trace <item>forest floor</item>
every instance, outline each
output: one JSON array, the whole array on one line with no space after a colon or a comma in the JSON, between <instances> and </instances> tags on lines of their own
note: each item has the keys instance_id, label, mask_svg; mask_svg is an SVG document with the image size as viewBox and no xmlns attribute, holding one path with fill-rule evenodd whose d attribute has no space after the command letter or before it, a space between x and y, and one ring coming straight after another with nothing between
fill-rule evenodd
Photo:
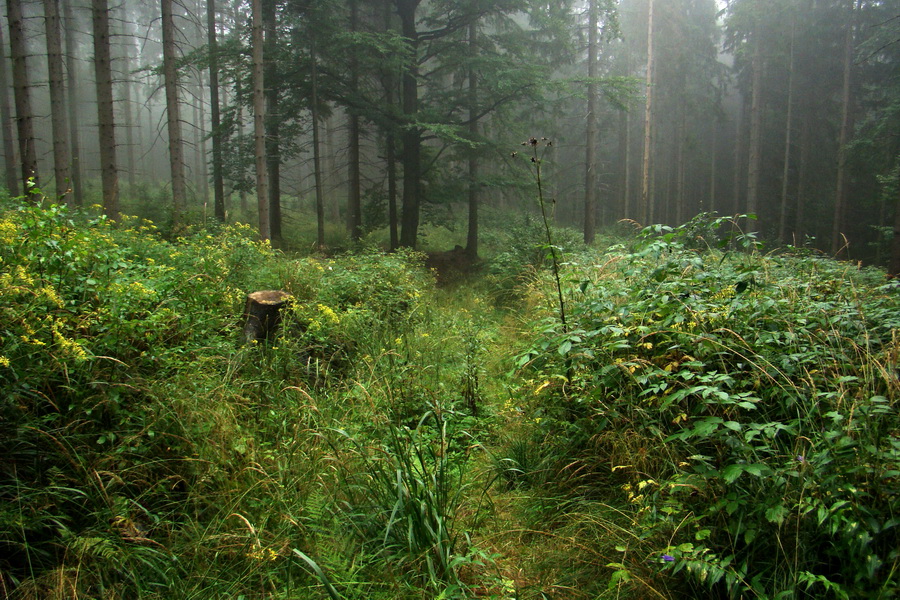
<instances>
[{"instance_id":1,"label":"forest floor","mask_svg":"<svg viewBox=\"0 0 900 600\"><path fill-rule=\"evenodd\" d=\"M232 225L192 231L168 241L146 222L68 214L62 207L16 204L0 212L0 499L0 591L10 598L238 598L275 600L440 598L545 599L749 597L889 598L898 591L899 553L900 425L900 294L883 273L795 249L762 255L752 235L730 235L721 221L647 230L636 238L609 238L587 249L572 231L553 231L565 251L559 280L553 277L540 231L527 223L490 234L495 251L482 263L472 263L461 249L432 254L366 251L327 258L286 255L258 242L249 226ZM249 345L240 339L240 314L247 292L279 288L292 295L276 338Z\"/></svg>"}]
</instances>

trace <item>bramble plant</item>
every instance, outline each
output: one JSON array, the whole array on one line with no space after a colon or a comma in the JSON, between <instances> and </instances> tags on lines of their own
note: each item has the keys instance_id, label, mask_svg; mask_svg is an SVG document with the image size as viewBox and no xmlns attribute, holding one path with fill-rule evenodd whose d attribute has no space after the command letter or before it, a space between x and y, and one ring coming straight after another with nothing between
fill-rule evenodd
<instances>
[{"instance_id":1,"label":"bramble plant","mask_svg":"<svg viewBox=\"0 0 900 600\"><path fill-rule=\"evenodd\" d=\"M892 500L898 492L897 384L898 326L896 283L884 283L883 274L814 258L758 255L752 235L739 232L721 240L726 248L737 242L744 253L715 252L719 229L729 222L715 217L674 229L648 228L642 234L635 253L609 252L598 265L582 270L578 300L571 305L571 329L544 329L535 345L518 360L538 380L552 381L555 375L570 372L564 412L554 412L553 385L542 386L532 409L545 416L570 415L572 403L578 406L580 419L574 424L549 419L541 422L550 436L566 432L565 461L577 461L582 476L619 484L644 540L629 552L666 558L662 571L702 586L722 587L729 596L782 597L795 591L814 597L879 597L896 591L900 541ZM623 576L643 574L644 566L618 564Z\"/></svg>"}]
</instances>

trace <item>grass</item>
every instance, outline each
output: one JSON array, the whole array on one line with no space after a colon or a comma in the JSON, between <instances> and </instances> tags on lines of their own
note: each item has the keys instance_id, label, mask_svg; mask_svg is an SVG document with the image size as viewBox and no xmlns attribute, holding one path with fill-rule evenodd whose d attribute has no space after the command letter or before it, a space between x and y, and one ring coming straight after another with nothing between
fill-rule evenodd
<instances>
[{"instance_id":1,"label":"grass","mask_svg":"<svg viewBox=\"0 0 900 600\"><path fill-rule=\"evenodd\" d=\"M763 256L753 238L725 219L699 219L678 229L650 228L636 238L616 238L603 250L583 248L565 229L552 235L565 252L558 286L540 248L543 230L528 221L488 233L486 246L498 249L481 279L439 290L419 254L369 251L330 259L285 255L255 241L252 230L239 226L193 230L167 242L147 223L70 214L60 207L7 203L0 214L0 416L0 594L14 598L606 598L789 597L886 598L897 592L898 362L900 338L896 286L879 272L793 251ZM284 289L294 296L278 338L262 345L242 346L239 335L243 295L258 289ZM560 290L569 324L558 322Z\"/></svg>"}]
</instances>

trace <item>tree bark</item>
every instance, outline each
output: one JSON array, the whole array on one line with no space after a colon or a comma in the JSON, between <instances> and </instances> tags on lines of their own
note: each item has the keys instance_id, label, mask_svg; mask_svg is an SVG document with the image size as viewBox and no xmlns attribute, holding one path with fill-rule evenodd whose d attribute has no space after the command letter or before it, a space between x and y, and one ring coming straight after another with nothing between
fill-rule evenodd
<instances>
[{"instance_id":1,"label":"tree bark","mask_svg":"<svg viewBox=\"0 0 900 600\"><path fill-rule=\"evenodd\" d=\"M69 187L69 154L67 117L66 110L59 8L59 0L44 0L45 23L51 114L51 124L53 135L54 172L57 198L64 199L69 206L74 204L73 196Z\"/></svg>"},{"instance_id":2,"label":"tree bark","mask_svg":"<svg viewBox=\"0 0 900 600\"><path fill-rule=\"evenodd\" d=\"M272 339L282 320L281 312L292 298L287 292L275 290L268 290L254 292L247 295L243 317L244 323L242 329L245 342L264 342Z\"/></svg>"},{"instance_id":3,"label":"tree bark","mask_svg":"<svg viewBox=\"0 0 900 600\"><path fill-rule=\"evenodd\" d=\"M388 125L385 130L385 146L388 187L388 214L390 245L390 250L394 252L399 246L398 218L397 195L396 140L393 125ZM395 78L392 73L388 72L383 79L383 85L385 92L385 102L387 106L394 107ZM384 31L388 32L392 31L392 12L391 7L394 0L384 0L383 7Z\"/></svg>"},{"instance_id":4,"label":"tree bark","mask_svg":"<svg viewBox=\"0 0 900 600\"><path fill-rule=\"evenodd\" d=\"M762 121L762 68L763 70L761 32L758 25L753 35L753 52L751 69L752 73L750 121L749 153L747 191L747 213L759 215L759 204L758 200L759 192L761 156Z\"/></svg>"},{"instance_id":5,"label":"tree bark","mask_svg":"<svg viewBox=\"0 0 900 600\"><path fill-rule=\"evenodd\" d=\"M648 225L647 221L652 218L653 211L650 193L652 165L652 150L653 82L654 71L653 32L654 0L649 0L646 76L645 89L646 96L644 122L643 160L642 165L640 220L643 225Z\"/></svg>"},{"instance_id":6,"label":"tree bark","mask_svg":"<svg viewBox=\"0 0 900 600\"><path fill-rule=\"evenodd\" d=\"M360 124L359 117L351 107L348 117L348 189L347 228L350 239L355 242L361 238L362 232L362 222L360 168ZM349 67L351 79L351 93L356 93L358 86L359 73L357 60L354 55L351 55ZM350 0L350 32L355 33L358 28L359 12L357 0Z\"/></svg>"},{"instance_id":7,"label":"tree bark","mask_svg":"<svg viewBox=\"0 0 900 600\"><path fill-rule=\"evenodd\" d=\"M404 71L402 79L402 107L406 125L401 133L403 177L403 189L401 219L400 246L412 248L416 246L419 223L421 194L421 141L422 133L419 127L415 126L418 110L418 80L419 76L418 57L419 40L416 25L416 10L421 0L395 0L401 23L401 34L405 39L409 49L410 59Z\"/></svg>"},{"instance_id":8,"label":"tree bark","mask_svg":"<svg viewBox=\"0 0 900 600\"><path fill-rule=\"evenodd\" d=\"M900 193L895 203L894 213L893 236L891 247L891 257L888 272L891 277L900 277Z\"/></svg>"},{"instance_id":9,"label":"tree bark","mask_svg":"<svg viewBox=\"0 0 900 600\"><path fill-rule=\"evenodd\" d=\"M708 211L712 213L716 212L717 208L716 196L717 192L717 173L718 167L717 156L718 120L714 120L712 123L711 146L710 170Z\"/></svg>"},{"instance_id":10,"label":"tree bark","mask_svg":"<svg viewBox=\"0 0 900 600\"><path fill-rule=\"evenodd\" d=\"M801 120L800 143L800 151L798 161L797 187L795 203L794 225L792 238L794 246L802 246L805 242L805 211L808 182L809 162L812 141L811 124L812 115L806 110Z\"/></svg>"},{"instance_id":11,"label":"tree bark","mask_svg":"<svg viewBox=\"0 0 900 600\"><path fill-rule=\"evenodd\" d=\"M186 188L184 168L184 149L181 130L180 107L178 96L178 75L176 65L175 40L175 32L172 9L173 5L172 0L161 0L162 16L163 51L166 106L169 156L173 202L173 228L177 229L181 225L186 201Z\"/></svg>"},{"instance_id":12,"label":"tree bark","mask_svg":"<svg viewBox=\"0 0 900 600\"><path fill-rule=\"evenodd\" d=\"M282 241L282 226L280 180L281 155L280 150L280 110L279 103L280 87L276 61L277 43L277 7L276 0L263 0L262 9L265 34L265 81L268 82L265 90L266 108L266 155L269 186L268 190L270 233L272 240L278 242Z\"/></svg>"},{"instance_id":13,"label":"tree bark","mask_svg":"<svg viewBox=\"0 0 900 600\"><path fill-rule=\"evenodd\" d=\"M833 222L831 246L831 251L836 257L845 254L846 248L843 242L843 230L845 226L846 213L847 145L849 141L852 128L851 89L853 70L854 35L860 0L847 0L849 14L845 32L843 66L842 106L841 126L839 139Z\"/></svg>"},{"instance_id":14,"label":"tree bark","mask_svg":"<svg viewBox=\"0 0 900 600\"><path fill-rule=\"evenodd\" d=\"M93 46L98 115L101 172L104 212L108 217L119 218L119 188L116 153L115 123L114 118L109 26L109 9L107 0L92 0Z\"/></svg>"},{"instance_id":15,"label":"tree bark","mask_svg":"<svg viewBox=\"0 0 900 600\"><path fill-rule=\"evenodd\" d=\"M746 212L743 202L743 195L745 179L746 155L748 121L747 117L749 110L749 96L741 95L739 115L736 124L734 151L733 155L734 161L732 204L730 212L734 214Z\"/></svg>"},{"instance_id":16,"label":"tree bark","mask_svg":"<svg viewBox=\"0 0 900 600\"><path fill-rule=\"evenodd\" d=\"M2 129L5 165L5 183L10 196L15 197L19 195L19 185L16 160L15 147L13 140L11 108L9 102L9 97L7 92L9 84L7 70L7 64L4 51L0 56L0 118ZM5 43L1 23L0 26L0 48L6 48Z\"/></svg>"},{"instance_id":17,"label":"tree bark","mask_svg":"<svg viewBox=\"0 0 900 600\"><path fill-rule=\"evenodd\" d=\"M795 56L795 23L794 16L792 13L790 46L788 72L788 90L783 162L780 213L778 234L779 240L783 243L787 243L787 220L789 200L788 195L790 175L793 120L793 115Z\"/></svg>"},{"instance_id":18,"label":"tree bark","mask_svg":"<svg viewBox=\"0 0 900 600\"><path fill-rule=\"evenodd\" d=\"M206 208L209 198L209 186L210 178L208 157L210 156L208 149L207 120L206 110L205 108L206 102L205 93L209 86L203 80L205 75L199 71L197 73L197 98L196 103L197 129L199 129L199 162L200 176L199 195L203 199L204 211L204 216L206 213Z\"/></svg>"},{"instance_id":19,"label":"tree bark","mask_svg":"<svg viewBox=\"0 0 900 600\"><path fill-rule=\"evenodd\" d=\"M77 73L76 50L74 34L75 30L74 18L72 12L72 0L63 0L65 27L67 93L69 118L68 118L71 161L70 170L70 178L72 183L74 206L82 206L84 202L82 185L81 158L79 131L78 104L76 95Z\"/></svg>"},{"instance_id":20,"label":"tree bark","mask_svg":"<svg viewBox=\"0 0 900 600\"><path fill-rule=\"evenodd\" d=\"M219 93L219 55L216 27L216 15L215 0L207 0L207 40L209 51L209 83L211 126L212 160L214 204L214 216L220 222L224 222L226 218L222 156L220 104Z\"/></svg>"},{"instance_id":21,"label":"tree bark","mask_svg":"<svg viewBox=\"0 0 900 600\"><path fill-rule=\"evenodd\" d=\"M24 27L21 0L7 0L7 15L10 31L11 56L13 65L12 71L21 169L24 193L34 201L39 197L33 191L39 184L32 109L30 89L26 59L28 53Z\"/></svg>"},{"instance_id":22,"label":"tree bark","mask_svg":"<svg viewBox=\"0 0 900 600\"><path fill-rule=\"evenodd\" d=\"M133 117L131 72L133 57L133 35L129 32L128 13L121 4L117 9L119 24L113 31L113 38L118 37L124 41L124 52L116 59L120 64L119 72L123 74L124 79L119 82L120 88L120 104L122 108L123 121L122 125L125 135L125 153L128 193L133 196L136 188L136 178L137 172L135 156L135 147L134 132L138 128Z\"/></svg>"},{"instance_id":23,"label":"tree bark","mask_svg":"<svg viewBox=\"0 0 900 600\"><path fill-rule=\"evenodd\" d=\"M313 140L313 155L316 217L317 227L317 247L321 250L325 248L325 207L321 163L321 153L318 103L318 78L316 36L312 35L310 39L311 57L311 113Z\"/></svg>"},{"instance_id":24,"label":"tree bark","mask_svg":"<svg viewBox=\"0 0 900 600\"><path fill-rule=\"evenodd\" d=\"M467 239L465 251L470 258L477 258L478 254L479 230L479 188L478 157L476 148L468 148L468 216ZM479 134L478 111L478 86L477 75L474 63L478 53L477 38L477 21L473 21L469 26L469 55L470 63L467 74L468 80L468 104L469 134L472 144L475 144Z\"/></svg>"},{"instance_id":25,"label":"tree bark","mask_svg":"<svg viewBox=\"0 0 900 600\"><path fill-rule=\"evenodd\" d=\"M675 224L680 225L686 222L688 213L686 189L686 157L687 153L685 149L687 136L686 113L686 108L682 100L680 108L679 122L676 128L675 151Z\"/></svg>"},{"instance_id":26,"label":"tree bark","mask_svg":"<svg viewBox=\"0 0 900 600\"><path fill-rule=\"evenodd\" d=\"M620 205L618 218L631 218L631 158L630 154L631 146L630 117L628 110L620 110L619 116L618 154L619 170L619 183Z\"/></svg>"},{"instance_id":27,"label":"tree bark","mask_svg":"<svg viewBox=\"0 0 900 600\"><path fill-rule=\"evenodd\" d=\"M269 206L268 177L266 157L265 100L263 33L262 0L251 0L252 24L251 34L252 44L252 64L254 129L256 180L259 232L261 240L268 241L271 237Z\"/></svg>"},{"instance_id":28,"label":"tree bark","mask_svg":"<svg viewBox=\"0 0 900 600\"><path fill-rule=\"evenodd\" d=\"M598 21L597 0L589 0L588 8L589 14L587 83L587 96L585 174L584 214L583 237L585 244L593 244L595 237L596 205L596 135L597 85L595 80L597 76L598 38Z\"/></svg>"}]
</instances>

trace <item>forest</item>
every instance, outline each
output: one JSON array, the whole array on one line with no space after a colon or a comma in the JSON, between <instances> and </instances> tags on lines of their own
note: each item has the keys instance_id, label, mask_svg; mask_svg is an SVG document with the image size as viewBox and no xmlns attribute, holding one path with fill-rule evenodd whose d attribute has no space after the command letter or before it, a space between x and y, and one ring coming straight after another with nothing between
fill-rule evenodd
<instances>
[{"instance_id":1,"label":"forest","mask_svg":"<svg viewBox=\"0 0 900 600\"><path fill-rule=\"evenodd\" d=\"M681 225L699 213L756 214L759 233L768 243L821 250L832 256L900 269L900 254L891 262L898 198L898 12L893 2L788 0L649 0L397 2L235 0L230 3L92 4L7 2L10 61L0 68L0 88L14 92L0 97L7 187L13 197L33 182L72 206L102 204L105 215L136 214L170 229L201 220L253 223L276 247L341 249L360 241L414 249L431 226L446 232L473 257L478 256L479 221L494 213L518 212L529 165L511 159L519 144L533 137L553 140L553 150L543 157L546 192L555 201L554 220L581 231L589 244L598 231L621 223Z\"/></svg>"},{"instance_id":2,"label":"forest","mask_svg":"<svg viewBox=\"0 0 900 600\"><path fill-rule=\"evenodd\" d=\"M0 179L0 598L25 599L625 599L880 599L900 596L900 9L889 0L317 0L161 0L147 5L129 0L8 0L0 28L0 130L5 169ZM252 321L256 297L279 299L264 328Z\"/></svg>"}]
</instances>

